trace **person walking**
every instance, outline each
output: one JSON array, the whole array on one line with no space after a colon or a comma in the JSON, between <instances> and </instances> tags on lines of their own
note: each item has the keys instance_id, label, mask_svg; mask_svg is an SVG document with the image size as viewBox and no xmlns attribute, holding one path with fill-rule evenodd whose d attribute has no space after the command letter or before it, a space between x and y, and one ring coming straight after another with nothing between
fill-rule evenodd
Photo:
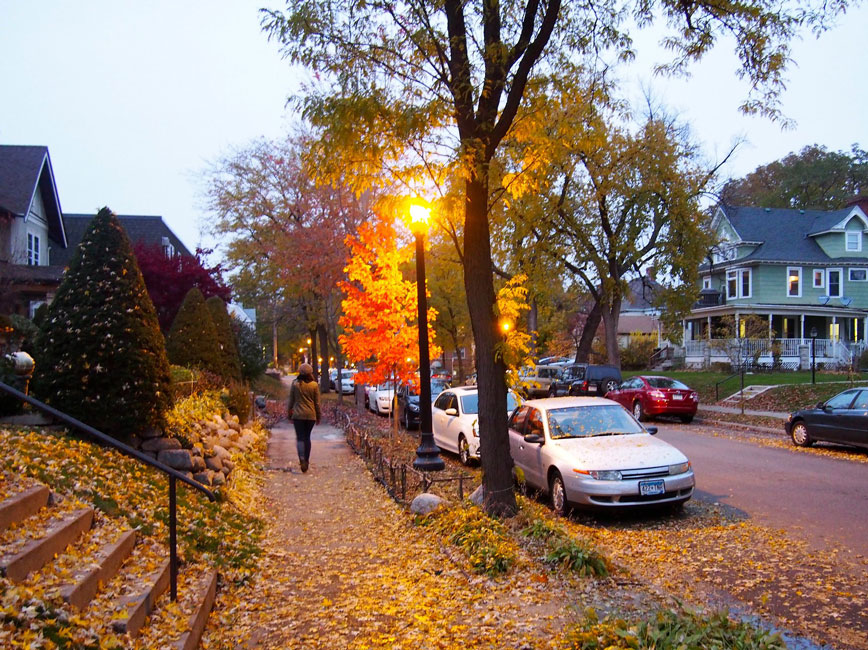
<instances>
[{"instance_id":1,"label":"person walking","mask_svg":"<svg viewBox=\"0 0 868 650\"><path fill-rule=\"evenodd\" d=\"M299 375L291 386L288 407L288 416L293 422L296 434L297 451L302 472L308 472L311 448L311 434L314 424L319 424L321 419L320 397L319 386L313 375L313 369L310 364L304 363L299 368Z\"/></svg>"}]
</instances>

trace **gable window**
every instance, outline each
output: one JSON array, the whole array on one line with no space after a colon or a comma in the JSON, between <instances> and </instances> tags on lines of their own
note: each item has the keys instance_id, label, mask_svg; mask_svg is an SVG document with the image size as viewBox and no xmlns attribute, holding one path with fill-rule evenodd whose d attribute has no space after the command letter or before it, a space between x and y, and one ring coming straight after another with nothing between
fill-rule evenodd
<instances>
[{"instance_id":1,"label":"gable window","mask_svg":"<svg viewBox=\"0 0 868 650\"><path fill-rule=\"evenodd\" d=\"M711 289L712 287L712 281L710 276L706 276L704 277L703 278L703 284L702 288L705 289Z\"/></svg>"},{"instance_id":2,"label":"gable window","mask_svg":"<svg viewBox=\"0 0 868 650\"><path fill-rule=\"evenodd\" d=\"M841 297L843 294L842 279L842 269L827 269L827 295L831 297Z\"/></svg>"},{"instance_id":3,"label":"gable window","mask_svg":"<svg viewBox=\"0 0 868 650\"><path fill-rule=\"evenodd\" d=\"M801 297L801 267L787 267L787 293L788 297Z\"/></svg>"},{"instance_id":4,"label":"gable window","mask_svg":"<svg viewBox=\"0 0 868 650\"><path fill-rule=\"evenodd\" d=\"M740 298L747 298L751 297L751 269L736 269L727 271L727 299Z\"/></svg>"},{"instance_id":5,"label":"gable window","mask_svg":"<svg viewBox=\"0 0 868 650\"><path fill-rule=\"evenodd\" d=\"M27 264L31 266L38 266L40 263L40 240L39 236L28 232L27 239Z\"/></svg>"},{"instance_id":6,"label":"gable window","mask_svg":"<svg viewBox=\"0 0 868 650\"><path fill-rule=\"evenodd\" d=\"M813 269L813 288L824 288L825 284L825 275L824 270L820 269Z\"/></svg>"},{"instance_id":7,"label":"gable window","mask_svg":"<svg viewBox=\"0 0 868 650\"><path fill-rule=\"evenodd\" d=\"M862 250L862 231L846 231L846 251L851 252L857 252Z\"/></svg>"},{"instance_id":8,"label":"gable window","mask_svg":"<svg viewBox=\"0 0 868 650\"><path fill-rule=\"evenodd\" d=\"M856 282L863 282L868 281L868 269L862 268L850 268L848 271L849 275L848 277L849 281Z\"/></svg>"}]
</instances>

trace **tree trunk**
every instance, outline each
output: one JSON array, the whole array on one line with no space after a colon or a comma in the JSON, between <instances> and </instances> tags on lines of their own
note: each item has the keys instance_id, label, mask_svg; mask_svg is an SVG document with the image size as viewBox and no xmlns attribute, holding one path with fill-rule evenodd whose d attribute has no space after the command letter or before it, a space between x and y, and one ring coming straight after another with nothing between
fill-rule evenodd
<instances>
[{"instance_id":1,"label":"tree trunk","mask_svg":"<svg viewBox=\"0 0 868 650\"><path fill-rule=\"evenodd\" d=\"M319 341L324 369L319 379L320 383L320 389L322 394L326 394L330 392L329 365L329 355L328 336L325 324L321 323L317 325L317 332L319 336Z\"/></svg>"},{"instance_id":2,"label":"tree trunk","mask_svg":"<svg viewBox=\"0 0 868 650\"><path fill-rule=\"evenodd\" d=\"M309 346L310 357L309 362L312 367L314 378L318 378L318 364L317 360L318 354L318 346L316 336L316 331L313 329L309 331L309 339L311 342Z\"/></svg>"},{"instance_id":3,"label":"tree trunk","mask_svg":"<svg viewBox=\"0 0 868 650\"><path fill-rule=\"evenodd\" d=\"M451 335L455 355L458 361L458 384L463 385L466 379L465 375L464 360L459 342L454 332Z\"/></svg>"},{"instance_id":4,"label":"tree trunk","mask_svg":"<svg viewBox=\"0 0 868 650\"><path fill-rule=\"evenodd\" d=\"M597 300L588 316L585 323L577 350L575 361L578 363L588 363L594 339L602 317L601 312L600 304Z\"/></svg>"},{"instance_id":5,"label":"tree trunk","mask_svg":"<svg viewBox=\"0 0 868 650\"><path fill-rule=\"evenodd\" d=\"M476 175L466 182L465 227L465 252L464 279L469 311L476 344L476 366L478 374L479 424L485 511L496 516L513 516L517 511L512 472L513 463L510 453L507 427L505 366L501 358L495 358L495 344L501 335L495 316L496 299L493 281L488 214L488 181L487 166L481 160L476 167Z\"/></svg>"},{"instance_id":6,"label":"tree trunk","mask_svg":"<svg viewBox=\"0 0 868 650\"><path fill-rule=\"evenodd\" d=\"M272 325L272 344L273 354L272 365L276 370L278 367L278 325L276 312L278 307L274 306L272 316L273 316Z\"/></svg>"},{"instance_id":7,"label":"tree trunk","mask_svg":"<svg viewBox=\"0 0 868 650\"><path fill-rule=\"evenodd\" d=\"M535 359L539 357L538 343L538 306L536 298L534 297L530 304L530 308L528 312L527 320L528 324L528 330L531 336L531 354Z\"/></svg>"},{"instance_id":8,"label":"tree trunk","mask_svg":"<svg viewBox=\"0 0 868 650\"><path fill-rule=\"evenodd\" d=\"M617 335L621 301L620 297L614 299L613 304L604 306L601 308L606 336L606 344L608 363L620 368L620 347Z\"/></svg>"}]
</instances>

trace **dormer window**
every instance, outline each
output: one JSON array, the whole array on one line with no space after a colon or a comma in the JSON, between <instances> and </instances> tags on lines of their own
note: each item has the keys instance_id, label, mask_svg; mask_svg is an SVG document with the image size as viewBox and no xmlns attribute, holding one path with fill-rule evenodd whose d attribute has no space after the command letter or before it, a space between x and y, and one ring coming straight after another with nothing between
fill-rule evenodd
<instances>
[{"instance_id":1,"label":"dormer window","mask_svg":"<svg viewBox=\"0 0 868 650\"><path fill-rule=\"evenodd\" d=\"M28 233L27 238L27 264L31 266L39 266L40 262L40 237L32 233Z\"/></svg>"},{"instance_id":2,"label":"dormer window","mask_svg":"<svg viewBox=\"0 0 868 650\"><path fill-rule=\"evenodd\" d=\"M846 231L846 252L860 252L862 249L862 231Z\"/></svg>"},{"instance_id":3,"label":"dormer window","mask_svg":"<svg viewBox=\"0 0 868 650\"><path fill-rule=\"evenodd\" d=\"M169 237L162 237L161 244L162 250L166 258L171 258L175 255L175 250L173 246L170 241Z\"/></svg>"}]
</instances>

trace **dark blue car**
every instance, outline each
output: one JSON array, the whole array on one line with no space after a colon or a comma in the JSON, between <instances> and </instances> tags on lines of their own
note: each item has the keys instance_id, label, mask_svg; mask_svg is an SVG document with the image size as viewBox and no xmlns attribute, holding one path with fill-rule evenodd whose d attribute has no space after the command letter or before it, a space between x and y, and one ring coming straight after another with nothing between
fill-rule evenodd
<instances>
[{"instance_id":1,"label":"dark blue car","mask_svg":"<svg viewBox=\"0 0 868 650\"><path fill-rule=\"evenodd\" d=\"M811 445L816 441L826 441L868 449L868 388L851 388L812 408L798 410L791 414L785 425L786 430L796 445L806 447Z\"/></svg>"}]
</instances>

